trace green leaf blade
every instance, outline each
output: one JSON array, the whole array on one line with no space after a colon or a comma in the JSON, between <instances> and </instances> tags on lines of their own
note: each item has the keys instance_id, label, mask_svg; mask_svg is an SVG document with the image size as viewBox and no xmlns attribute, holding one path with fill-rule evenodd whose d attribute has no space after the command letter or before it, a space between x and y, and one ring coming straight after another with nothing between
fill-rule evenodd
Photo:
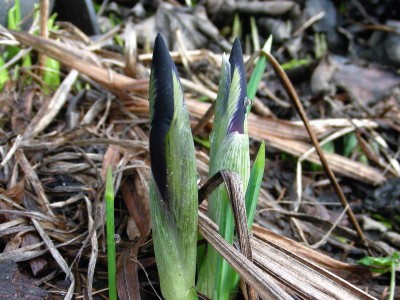
<instances>
[{"instance_id":1,"label":"green leaf blade","mask_svg":"<svg viewBox=\"0 0 400 300\"><path fill-rule=\"evenodd\" d=\"M251 230L254 220L258 199L261 186L263 178L265 166L265 143L264 140L261 144L258 152L252 169L250 175L249 183L246 192L245 200L246 202L246 209L248 221L248 229Z\"/></svg>"},{"instance_id":2,"label":"green leaf blade","mask_svg":"<svg viewBox=\"0 0 400 300\"><path fill-rule=\"evenodd\" d=\"M116 249L115 242L114 207L114 192L112 176L112 171L110 167L108 167L106 177L105 201L106 203L106 221L107 243L107 250L108 270L109 298L112 300L117 300L116 275Z\"/></svg>"},{"instance_id":3,"label":"green leaf blade","mask_svg":"<svg viewBox=\"0 0 400 300\"><path fill-rule=\"evenodd\" d=\"M258 86L260 82L265 71L265 70L267 63L265 55L261 53L260 57L258 59L255 67L251 77L248 83L247 90L247 96L252 100L254 100L254 98L257 92ZM269 52L271 51L272 43L272 36L270 36L267 40L263 47L263 51L265 52Z\"/></svg>"}]
</instances>

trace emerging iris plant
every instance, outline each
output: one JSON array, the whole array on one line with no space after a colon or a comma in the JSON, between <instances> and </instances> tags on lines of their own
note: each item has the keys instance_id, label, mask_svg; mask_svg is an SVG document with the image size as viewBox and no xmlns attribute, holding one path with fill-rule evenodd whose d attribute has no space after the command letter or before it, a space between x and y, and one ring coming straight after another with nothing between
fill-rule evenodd
<instances>
[{"instance_id":1,"label":"emerging iris plant","mask_svg":"<svg viewBox=\"0 0 400 300\"><path fill-rule=\"evenodd\" d=\"M240 43L237 38L233 45L229 61L223 56L221 73L218 94L216 102L213 130L211 137L210 170L209 178L217 172L224 169L235 172L240 175L243 183L243 190L246 191L250 173L249 144L246 119L247 106L252 103L246 96L246 81L244 63ZM199 271L199 276L197 286L200 291L213 299L229 299L231 292L237 289L238 281L236 274L226 261L211 247L209 247ZM225 186L221 186L209 196L208 216L219 226L219 232L229 243L233 243L234 233L234 220Z\"/></svg>"},{"instance_id":2,"label":"emerging iris plant","mask_svg":"<svg viewBox=\"0 0 400 300\"><path fill-rule=\"evenodd\" d=\"M155 41L150 81L150 151L152 178L150 185L151 215L154 247L160 280L161 290L165 298L169 300L197 299L195 287L197 228L197 207L198 203L197 188L197 177L194 145L190 127L188 113L184 102L182 89L179 80L177 71L162 37L158 35Z\"/></svg>"},{"instance_id":3,"label":"emerging iris plant","mask_svg":"<svg viewBox=\"0 0 400 300\"><path fill-rule=\"evenodd\" d=\"M155 41L150 81L150 151L152 178L150 185L151 213L154 246L162 293L166 299L197 299L195 287L197 226L197 208L198 198L196 181L197 177L194 147L188 116L177 71L162 38L159 34ZM247 111L251 102L246 95L246 77L240 41L236 38L229 59L223 55L219 87L216 103L213 130L211 136L210 165L209 177L224 169L239 174L243 183L243 191L250 187L246 194L246 207L248 208L249 228L251 227L264 167L264 152L260 151L250 178L249 140L247 132ZM238 287L239 277L230 266L217 252L213 247L208 246L207 251L198 257L197 289L212 299L224 300L230 299ZM221 186L208 196L208 215L219 227L219 234L231 244L234 239L234 220L225 186Z\"/></svg>"}]
</instances>

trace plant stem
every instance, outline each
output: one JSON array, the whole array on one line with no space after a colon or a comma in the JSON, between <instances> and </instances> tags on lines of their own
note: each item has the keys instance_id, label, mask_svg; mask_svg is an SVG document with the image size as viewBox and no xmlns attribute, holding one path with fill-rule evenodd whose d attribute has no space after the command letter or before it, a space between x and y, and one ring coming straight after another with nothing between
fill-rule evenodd
<instances>
[{"instance_id":1,"label":"plant stem","mask_svg":"<svg viewBox=\"0 0 400 300\"><path fill-rule=\"evenodd\" d=\"M395 269L396 265L395 261L392 261L391 264L391 275L390 288L390 292L388 300L394 300L395 288L396 285L395 280Z\"/></svg>"},{"instance_id":2,"label":"plant stem","mask_svg":"<svg viewBox=\"0 0 400 300\"><path fill-rule=\"evenodd\" d=\"M111 300L117 300L116 277L116 258L115 239L114 216L114 191L112 177L112 172L109 166L107 170L106 185L105 195L106 205L106 220L107 242L107 248L108 270L109 298Z\"/></svg>"}]
</instances>

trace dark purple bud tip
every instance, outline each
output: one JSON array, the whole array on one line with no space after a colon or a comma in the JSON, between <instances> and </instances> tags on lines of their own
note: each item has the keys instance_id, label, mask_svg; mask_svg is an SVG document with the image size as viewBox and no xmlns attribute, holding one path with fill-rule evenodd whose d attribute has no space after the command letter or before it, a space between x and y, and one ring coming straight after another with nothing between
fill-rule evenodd
<instances>
[{"instance_id":1,"label":"dark purple bud tip","mask_svg":"<svg viewBox=\"0 0 400 300\"><path fill-rule=\"evenodd\" d=\"M231 81L236 73L239 77L239 81L231 82L231 94L234 89L239 89L239 97L235 100L237 105L228 128L228 133L237 132L244 135L244 127L245 117L247 110L247 103L248 103L246 95L246 77L244 64L241 45L239 40L240 39L236 38L233 45L229 59L231 67Z\"/></svg>"},{"instance_id":2,"label":"dark purple bud tip","mask_svg":"<svg viewBox=\"0 0 400 300\"><path fill-rule=\"evenodd\" d=\"M158 34L155 41L153 53L150 80L150 108L151 112L149 145L150 149L151 168L153 176L161 196L167 202L166 188L167 182L165 144L165 139L172 121L174 113L174 98L173 79L172 72L177 72L161 34Z\"/></svg>"}]
</instances>

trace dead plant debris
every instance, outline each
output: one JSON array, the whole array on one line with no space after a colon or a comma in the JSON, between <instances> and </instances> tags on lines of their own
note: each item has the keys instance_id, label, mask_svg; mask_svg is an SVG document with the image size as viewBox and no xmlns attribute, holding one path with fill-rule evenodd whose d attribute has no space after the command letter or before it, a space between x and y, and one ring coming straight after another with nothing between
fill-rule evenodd
<instances>
[{"instance_id":1,"label":"dead plant debris","mask_svg":"<svg viewBox=\"0 0 400 300\"><path fill-rule=\"evenodd\" d=\"M39 26L34 21L29 30L22 31L0 28L0 299L107 299L107 259L106 255L104 186L106 169L110 165L114 172L118 281L119 299L161 299L151 237L148 191L150 173L148 143L149 125L148 90L152 43L157 32L163 33L179 71L194 131L200 188L207 180L209 150L207 146L212 124L212 104L216 96L222 53L229 49L233 37L240 36L247 61L248 80L262 44L271 33L274 39L272 52L287 73L310 121L309 126L321 145L327 162L348 202L346 207L342 206L320 164L320 160L304 125L300 120L269 64L258 88L253 109L248 118L252 158L261 141L266 141L267 162L253 230L246 256L220 238L213 223L202 213L208 208L205 201L200 207L200 230L205 238L224 254L246 281L248 292L269 298L286 299L300 297L315 299L384 299L389 294L390 276L356 264L358 260L368 255L387 257L400 251L399 189L400 165L399 8L395 1L268 1L264 2L224 1L96 1L97 17L102 33L90 38L72 23L60 22L46 34L37 35ZM61 84L51 87L42 78L46 56L59 60ZM10 57L11 47L19 47L22 51ZM396 287L393 298L400 299L400 290ZM32 60L30 65L22 63L27 55ZM353 221L345 215L351 207ZM354 229L355 221L360 222L360 228Z\"/></svg>"}]
</instances>

